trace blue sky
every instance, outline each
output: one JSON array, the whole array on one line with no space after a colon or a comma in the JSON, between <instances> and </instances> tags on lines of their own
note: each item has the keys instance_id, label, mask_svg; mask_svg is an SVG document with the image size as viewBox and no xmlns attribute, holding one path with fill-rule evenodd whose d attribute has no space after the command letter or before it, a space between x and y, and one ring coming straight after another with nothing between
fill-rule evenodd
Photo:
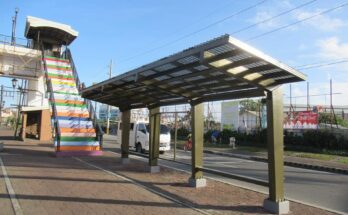
<instances>
[{"instance_id":1,"label":"blue sky","mask_svg":"<svg viewBox=\"0 0 348 215\"><path fill-rule=\"evenodd\" d=\"M210 24L232 15L241 10L256 4L262 0L249 0L245 1L237 0L192 0L188 1L180 0L148 0L108 1L104 0L94 1L89 0L81 1L50 0L42 1L0 0L0 34L11 35L11 20L16 6L20 9L18 18L17 31L17 36L23 37L26 16L30 15L63 23L70 25L79 32L79 37L72 43L71 48L80 77L87 85L106 79L110 58L114 61L113 75L117 75L142 65L221 35L234 32L240 29L271 17L309 1L303 0L284 1L280 0L268 0L254 8L239 14L179 41L173 42L179 38L201 29ZM308 17L347 2L338 0L318 0L306 6L268 22L258 25L232 36L244 41L277 59L293 67L315 63L324 64L335 62L348 58L348 6L342 8L256 39L248 41L250 38ZM335 92L343 93L334 97L334 105L348 105L348 63L342 63L318 68L299 70L307 74L311 87L310 94L329 93L329 79L333 78ZM306 83L293 84L293 96L305 95ZM311 98L312 103L328 103L328 97L321 96ZM295 98L296 103L305 103L304 98ZM0 82L10 86L10 81L1 78ZM287 84L285 90L286 96L289 95Z\"/></svg>"}]
</instances>

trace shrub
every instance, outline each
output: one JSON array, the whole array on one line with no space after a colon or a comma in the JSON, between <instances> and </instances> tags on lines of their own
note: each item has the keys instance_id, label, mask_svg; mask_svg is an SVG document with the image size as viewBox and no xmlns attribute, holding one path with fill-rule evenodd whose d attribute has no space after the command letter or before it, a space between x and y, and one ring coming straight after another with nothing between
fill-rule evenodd
<instances>
[{"instance_id":1,"label":"shrub","mask_svg":"<svg viewBox=\"0 0 348 215\"><path fill-rule=\"evenodd\" d=\"M188 129L184 127L181 127L177 129L177 138L180 140L186 140L187 138L190 133L189 129ZM171 129L170 131L171 133L171 137L174 138L175 133L175 129Z\"/></svg>"},{"instance_id":2,"label":"shrub","mask_svg":"<svg viewBox=\"0 0 348 215\"><path fill-rule=\"evenodd\" d=\"M332 132L325 130L309 130L302 133L295 133L290 131L284 130L284 144L286 149L305 151L320 152L327 150L339 150L348 151L348 140L342 136L335 136ZM221 143L224 144L229 144L230 137L235 137L237 145L249 145L261 147L266 147L267 143L267 128L260 131L256 131L248 133L243 132L233 131L229 129L225 129L220 133ZM204 135L204 140L210 142L212 131L207 131Z\"/></svg>"}]
</instances>

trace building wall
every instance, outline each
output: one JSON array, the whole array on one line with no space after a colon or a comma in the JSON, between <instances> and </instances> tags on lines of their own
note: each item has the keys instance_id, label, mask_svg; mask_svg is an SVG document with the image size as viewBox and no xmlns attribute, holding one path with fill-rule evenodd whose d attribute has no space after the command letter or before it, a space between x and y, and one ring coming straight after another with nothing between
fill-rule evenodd
<instances>
[{"instance_id":1,"label":"building wall","mask_svg":"<svg viewBox=\"0 0 348 215\"><path fill-rule=\"evenodd\" d=\"M99 115L98 113L99 119L106 120L107 118L107 105L103 104L99 106ZM110 111L110 120L117 120L120 116L120 112L118 108L111 106Z\"/></svg>"},{"instance_id":2,"label":"building wall","mask_svg":"<svg viewBox=\"0 0 348 215\"><path fill-rule=\"evenodd\" d=\"M45 77L41 76L37 79L30 79L28 82L28 102L27 106L34 107L41 107L48 108L48 100L49 99L45 98L45 85L44 78Z\"/></svg>"},{"instance_id":3,"label":"building wall","mask_svg":"<svg viewBox=\"0 0 348 215\"><path fill-rule=\"evenodd\" d=\"M239 121L240 121L239 116L239 102L237 101L233 101L229 102L222 102L221 105L221 129L230 129L237 130L240 124Z\"/></svg>"},{"instance_id":4,"label":"building wall","mask_svg":"<svg viewBox=\"0 0 348 215\"><path fill-rule=\"evenodd\" d=\"M248 111L239 114L239 129L244 129L248 130L258 128L259 126L259 120L257 116L254 112L248 112Z\"/></svg>"}]
</instances>

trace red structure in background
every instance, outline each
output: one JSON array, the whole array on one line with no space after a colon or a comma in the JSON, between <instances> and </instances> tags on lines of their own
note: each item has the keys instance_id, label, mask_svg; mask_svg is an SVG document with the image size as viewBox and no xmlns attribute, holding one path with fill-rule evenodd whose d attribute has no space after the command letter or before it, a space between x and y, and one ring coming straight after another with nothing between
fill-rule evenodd
<instances>
[{"instance_id":1,"label":"red structure in background","mask_svg":"<svg viewBox=\"0 0 348 215\"><path fill-rule=\"evenodd\" d=\"M318 116L319 116L317 112L309 111L300 111L298 112L290 112L284 120L284 128L287 129L317 129L318 127Z\"/></svg>"}]
</instances>

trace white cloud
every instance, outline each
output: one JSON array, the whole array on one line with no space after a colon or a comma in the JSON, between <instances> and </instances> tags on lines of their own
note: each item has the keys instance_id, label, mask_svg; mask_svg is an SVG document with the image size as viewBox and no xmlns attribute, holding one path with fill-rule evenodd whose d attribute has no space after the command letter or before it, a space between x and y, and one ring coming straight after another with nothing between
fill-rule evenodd
<instances>
[{"instance_id":1,"label":"white cloud","mask_svg":"<svg viewBox=\"0 0 348 215\"><path fill-rule=\"evenodd\" d=\"M286 21L284 17L278 17L274 19L272 19L266 22L262 21L267 20L277 15L281 11L287 10L293 7L293 5L289 2L291 1L286 0L280 1L282 0L273 0L271 3L271 7L263 7L259 8L257 12L253 18L248 21L254 24L261 22L263 23L258 24L257 27L263 30L271 29L279 27L284 24L285 20Z\"/></svg>"},{"instance_id":2,"label":"white cloud","mask_svg":"<svg viewBox=\"0 0 348 215\"><path fill-rule=\"evenodd\" d=\"M276 27L280 26L280 21L279 21L276 19L275 19L265 22L262 21L269 19L274 16L271 12L263 11L259 11L261 12L257 12L255 18L252 20L254 23L263 22L263 23L258 24L258 27L262 29L267 29Z\"/></svg>"},{"instance_id":3,"label":"white cloud","mask_svg":"<svg viewBox=\"0 0 348 215\"><path fill-rule=\"evenodd\" d=\"M309 19L303 22L303 25L309 25L319 30L324 31L334 31L345 26L346 24L344 21L338 18L333 18L327 15L319 15L317 16ZM312 12L306 11L301 11L294 14L295 19L300 20L302 20L310 17L321 12L323 10L317 10Z\"/></svg>"},{"instance_id":4,"label":"white cloud","mask_svg":"<svg viewBox=\"0 0 348 215\"><path fill-rule=\"evenodd\" d=\"M323 39L318 41L317 44L319 46L320 50L319 56L326 59L337 59L348 58L348 43L344 43L339 40L339 38L335 37L331 37L329 38Z\"/></svg>"},{"instance_id":5,"label":"white cloud","mask_svg":"<svg viewBox=\"0 0 348 215\"><path fill-rule=\"evenodd\" d=\"M305 51L309 48L307 44L304 44L302 43L298 46L298 50L301 51Z\"/></svg>"}]
</instances>

